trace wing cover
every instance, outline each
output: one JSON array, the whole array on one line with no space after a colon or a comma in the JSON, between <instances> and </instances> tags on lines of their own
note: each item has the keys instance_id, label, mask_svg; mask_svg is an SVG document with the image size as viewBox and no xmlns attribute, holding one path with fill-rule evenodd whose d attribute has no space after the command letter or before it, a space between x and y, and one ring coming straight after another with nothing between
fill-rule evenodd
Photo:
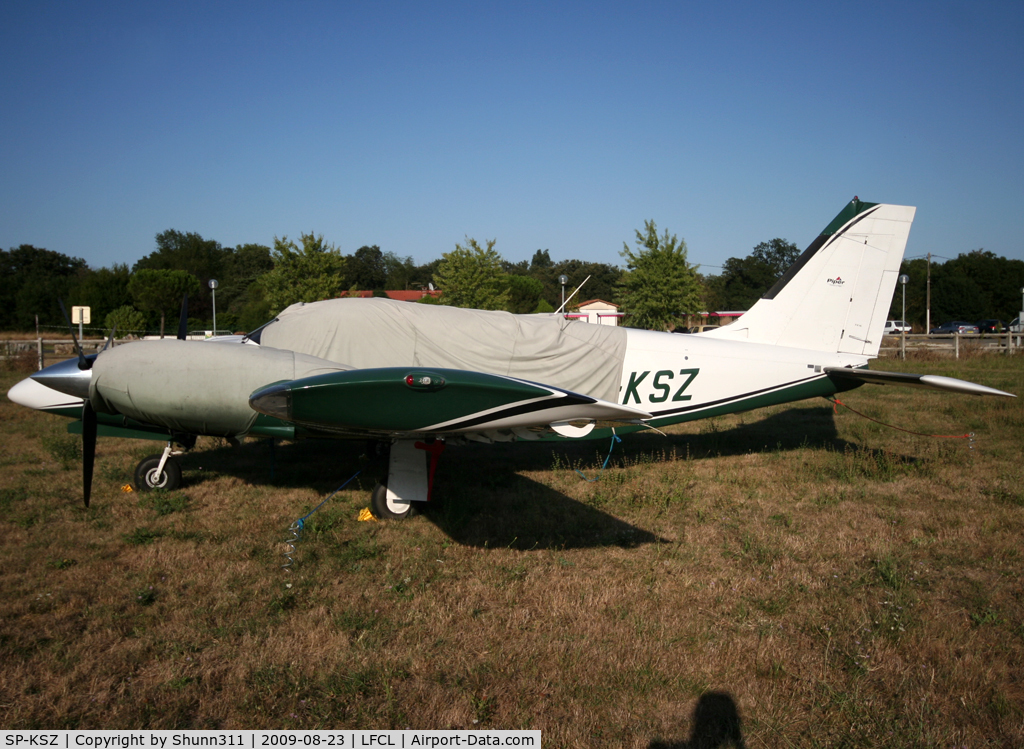
<instances>
[{"instance_id":1,"label":"wing cover","mask_svg":"<svg viewBox=\"0 0 1024 749\"><path fill-rule=\"evenodd\" d=\"M271 385L253 392L248 402L255 411L313 429L344 433L423 434L449 434L547 425L574 420L637 421L651 418L650 413L542 384L486 373L446 369L428 370L396 367L336 372Z\"/></svg>"}]
</instances>

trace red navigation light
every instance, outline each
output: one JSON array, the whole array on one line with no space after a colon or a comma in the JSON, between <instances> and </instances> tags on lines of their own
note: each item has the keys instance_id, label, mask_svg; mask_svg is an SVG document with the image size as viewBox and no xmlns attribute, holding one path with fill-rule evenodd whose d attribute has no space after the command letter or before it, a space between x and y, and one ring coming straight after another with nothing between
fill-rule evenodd
<instances>
[{"instance_id":1,"label":"red navigation light","mask_svg":"<svg viewBox=\"0 0 1024 749\"><path fill-rule=\"evenodd\" d=\"M442 389L445 385L445 379L439 373L426 371L408 373L404 379L406 385L416 390L427 391L433 392Z\"/></svg>"}]
</instances>

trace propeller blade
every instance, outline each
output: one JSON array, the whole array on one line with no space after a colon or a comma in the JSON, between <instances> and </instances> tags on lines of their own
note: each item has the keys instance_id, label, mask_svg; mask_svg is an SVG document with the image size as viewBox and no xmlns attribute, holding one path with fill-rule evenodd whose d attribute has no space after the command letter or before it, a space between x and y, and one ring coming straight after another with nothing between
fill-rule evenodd
<instances>
[{"instance_id":1,"label":"propeller blade","mask_svg":"<svg viewBox=\"0 0 1024 749\"><path fill-rule=\"evenodd\" d=\"M93 474L98 426L96 413L87 397L84 403L82 414L83 430L83 494L85 507L89 507Z\"/></svg>"},{"instance_id":2,"label":"propeller blade","mask_svg":"<svg viewBox=\"0 0 1024 749\"><path fill-rule=\"evenodd\" d=\"M116 331L116 323L112 328L111 332L108 338L100 352L101 353L107 350L107 348L112 347Z\"/></svg>"},{"instance_id":3,"label":"propeller blade","mask_svg":"<svg viewBox=\"0 0 1024 749\"><path fill-rule=\"evenodd\" d=\"M187 335L188 317L188 293L183 296L177 336L177 340L186 340Z\"/></svg>"},{"instance_id":4,"label":"propeller blade","mask_svg":"<svg viewBox=\"0 0 1024 749\"><path fill-rule=\"evenodd\" d=\"M62 300L58 298L58 302L64 318L67 324L75 346L78 356L78 366L80 370L87 370L91 368L91 362L87 360L76 336L75 337L73 326L67 312L64 304Z\"/></svg>"}]
</instances>

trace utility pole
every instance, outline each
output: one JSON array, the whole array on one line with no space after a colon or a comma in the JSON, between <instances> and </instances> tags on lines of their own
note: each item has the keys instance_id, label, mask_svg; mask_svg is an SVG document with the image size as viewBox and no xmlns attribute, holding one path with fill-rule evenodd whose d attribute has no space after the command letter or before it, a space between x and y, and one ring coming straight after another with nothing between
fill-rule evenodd
<instances>
[{"instance_id":1,"label":"utility pole","mask_svg":"<svg viewBox=\"0 0 1024 749\"><path fill-rule=\"evenodd\" d=\"M903 296L902 308L901 329L900 333L901 339L901 359L905 360L906 356L906 333L905 328L906 324L905 301L905 293L906 285L909 280L909 276L905 274L901 274L898 279L898 280L902 286Z\"/></svg>"},{"instance_id":2,"label":"utility pole","mask_svg":"<svg viewBox=\"0 0 1024 749\"><path fill-rule=\"evenodd\" d=\"M927 272L926 295L926 333L930 333L931 329L930 318L930 271L931 255L930 251L927 255Z\"/></svg>"}]
</instances>

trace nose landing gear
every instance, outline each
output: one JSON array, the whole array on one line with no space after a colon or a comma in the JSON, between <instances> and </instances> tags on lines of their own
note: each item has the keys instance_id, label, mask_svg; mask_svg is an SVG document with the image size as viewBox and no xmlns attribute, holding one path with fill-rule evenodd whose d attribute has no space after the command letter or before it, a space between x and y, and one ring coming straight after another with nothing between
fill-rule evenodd
<instances>
[{"instance_id":1,"label":"nose landing gear","mask_svg":"<svg viewBox=\"0 0 1024 749\"><path fill-rule=\"evenodd\" d=\"M173 458L194 446L196 439L194 435L175 435L174 439L168 442L162 453L148 456L141 460L135 469L134 478L137 491L144 492L156 489L173 490L179 488L182 484L182 474L179 462ZM176 441L185 449L175 450L173 446Z\"/></svg>"}]
</instances>

